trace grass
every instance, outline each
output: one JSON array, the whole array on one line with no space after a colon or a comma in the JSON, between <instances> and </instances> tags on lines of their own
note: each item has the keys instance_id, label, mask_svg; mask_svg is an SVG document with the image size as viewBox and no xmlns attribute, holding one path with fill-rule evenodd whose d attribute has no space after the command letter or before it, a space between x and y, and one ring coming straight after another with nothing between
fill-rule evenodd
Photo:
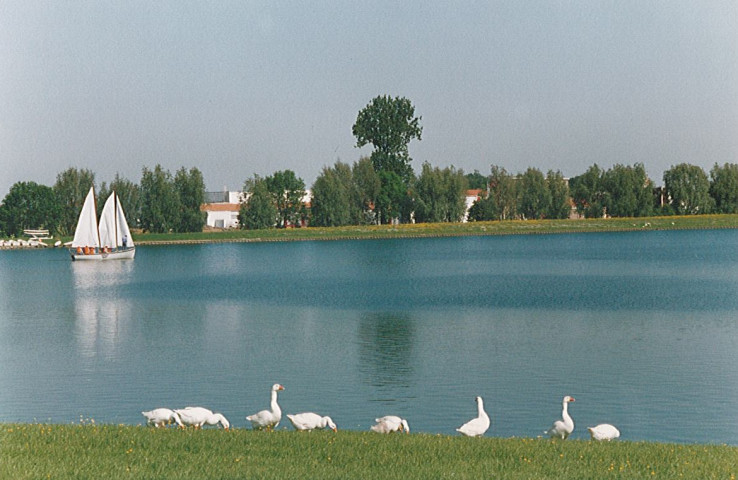
<instances>
[{"instance_id":1,"label":"grass","mask_svg":"<svg viewBox=\"0 0 738 480\"><path fill-rule=\"evenodd\" d=\"M420 479L437 478L551 479L555 478L586 479L600 478L639 479L647 478L734 479L738 471L738 448L718 445L687 445L629 442L598 443L587 441L557 441L521 438L504 439L491 437L477 438L422 434L390 435L350 431L305 432L281 431L270 433L238 429L229 431L157 429L137 426L91 425L0 424L0 478L26 479L145 478L170 479L243 478L266 479L302 478Z\"/></svg>"},{"instance_id":2,"label":"grass","mask_svg":"<svg viewBox=\"0 0 738 480\"><path fill-rule=\"evenodd\" d=\"M150 244L277 241L406 238L481 235L537 234L664 230L738 228L738 215L708 215L568 220L515 220L486 222L411 224L372 226L316 227L285 229L211 231L195 233L171 233L167 234L135 233L134 237L137 244L142 245Z\"/></svg>"}]
</instances>

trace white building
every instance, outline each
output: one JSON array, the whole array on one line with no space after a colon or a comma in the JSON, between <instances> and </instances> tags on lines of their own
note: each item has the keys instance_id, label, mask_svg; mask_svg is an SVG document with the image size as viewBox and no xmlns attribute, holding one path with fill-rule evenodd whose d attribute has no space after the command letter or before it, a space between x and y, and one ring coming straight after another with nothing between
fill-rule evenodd
<instances>
[{"instance_id":1,"label":"white building","mask_svg":"<svg viewBox=\"0 0 738 480\"><path fill-rule=\"evenodd\" d=\"M210 192L206 193L206 198L209 203L204 203L200 210L207 213L206 222L206 226L214 228L238 228L238 216L241 204L244 200L244 194L240 191L225 191L221 192Z\"/></svg>"},{"instance_id":2,"label":"white building","mask_svg":"<svg viewBox=\"0 0 738 480\"><path fill-rule=\"evenodd\" d=\"M238 217L241 205L247 199L245 193L238 191L225 191L223 192L206 192L206 200L210 201L200 206L200 210L207 213L206 222L206 226L214 228L239 228ZM307 189L302 201L309 209L311 198L311 191ZM307 226L306 222L302 221L300 226Z\"/></svg>"},{"instance_id":3,"label":"white building","mask_svg":"<svg viewBox=\"0 0 738 480\"><path fill-rule=\"evenodd\" d=\"M201 211L207 212L206 223L207 227L220 228L238 228L238 216L240 208L240 204L236 203L209 203L201 205Z\"/></svg>"},{"instance_id":4,"label":"white building","mask_svg":"<svg viewBox=\"0 0 738 480\"><path fill-rule=\"evenodd\" d=\"M465 196L465 213L462 222L468 222L469 212L474 203L481 198L482 190L478 189L473 190L467 190Z\"/></svg>"}]
</instances>

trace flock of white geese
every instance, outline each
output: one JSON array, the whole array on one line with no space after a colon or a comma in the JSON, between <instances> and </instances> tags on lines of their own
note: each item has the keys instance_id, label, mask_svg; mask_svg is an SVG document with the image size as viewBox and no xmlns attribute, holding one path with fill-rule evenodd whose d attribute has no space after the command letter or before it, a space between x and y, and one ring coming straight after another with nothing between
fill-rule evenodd
<instances>
[{"instance_id":1,"label":"flock of white geese","mask_svg":"<svg viewBox=\"0 0 738 480\"><path fill-rule=\"evenodd\" d=\"M142 412L148 424L159 428L173 423L183 428L189 426L200 428L206 425L220 425L225 429L230 429L230 423L223 415L202 407L187 407L180 409L159 408ZM282 417L282 412L277 400L278 392L285 389L281 384L274 384L271 389L271 398L270 409L266 409L246 417L253 429L270 431L277 427ZM329 428L334 431L338 429L330 416L322 416L312 412L285 415L296 430L305 431ZM471 437L481 436L490 428L490 419L484 408L483 398L477 395L476 400L478 412L477 417L473 418L456 429L461 434ZM574 422L568 411L568 405L576 400L567 394L562 400L562 418L555 421L544 433L553 438L567 439L574 430ZM397 416L391 415L375 419L375 423L369 430L379 433L404 432L409 433L410 429L407 421ZM621 432L611 424L600 424L587 429L593 440L607 441L619 438Z\"/></svg>"}]
</instances>

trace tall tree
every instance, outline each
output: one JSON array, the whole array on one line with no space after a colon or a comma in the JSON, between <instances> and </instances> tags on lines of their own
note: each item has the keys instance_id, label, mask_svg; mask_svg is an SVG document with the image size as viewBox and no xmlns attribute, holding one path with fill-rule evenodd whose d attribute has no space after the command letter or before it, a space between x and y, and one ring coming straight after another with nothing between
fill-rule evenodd
<instances>
[{"instance_id":1,"label":"tall tree","mask_svg":"<svg viewBox=\"0 0 738 480\"><path fill-rule=\"evenodd\" d=\"M89 190L95 184L95 174L90 170L71 167L66 170L58 174L56 182L53 188L57 201L60 207L59 233L63 235L72 235L76 227L79 215Z\"/></svg>"},{"instance_id":2,"label":"tall tree","mask_svg":"<svg viewBox=\"0 0 738 480\"><path fill-rule=\"evenodd\" d=\"M381 184L381 188L375 204L377 215L377 220L379 224L386 223L391 223L402 218L404 210L405 204L408 198L406 184L399 175L391 171L380 171L379 176Z\"/></svg>"},{"instance_id":3,"label":"tall tree","mask_svg":"<svg viewBox=\"0 0 738 480\"><path fill-rule=\"evenodd\" d=\"M174 188L177 194L179 201L179 212L178 217L179 221L175 230L181 232L201 232L206 222L207 214L200 209L201 205L205 202L205 184L203 176L199 169L193 167L188 171L183 167L176 172L174 179Z\"/></svg>"},{"instance_id":4,"label":"tall tree","mask_svg":"<svg viewBox=\"0 0 738 480\"><path fill-rule=\"evenodd\" d=\"M53 233L58 231L61 210L57 201L54 190L50 187L32 182L17 182L10 189L0 206L0 231L7 235L16 236L22 235L24 229L47 229Z\"/></svg>"},{"instance_id":5,"label":"tall tree","mask_svg":"<svg viewBox=\"0 0 738 480\"><path fill-rule=\"evenodd\" d=\"M698 166L683 163L672 167L664 173L663 177L667 195L671 200L672 207L677 214L688 215L711 213L713 201L709 194L709 181L704 171Z\"/></svg>"},{"instance_id":6,"label":"tall tree","mask_svg":"<svg viewBox=\"0 0 738 480\"><path fill-rule=\"evenodd\" d=\"M614 217L628 217L649 216L653 210L653 199L652 184L646 173L644 165L637 162L633 167L617 164L611 169L604 173L602 180L603 189L607 192L606 199L607 213Z\"/></svg>"},{"instance_id":7,"label":"tall tree","mask_svg":"<svg viewBox=\"0 0 738 480\"><path fill-rule=\"evenodd\" d=\"M710 194L715 203L715 208L718 213L738 213L738 165L725 163L722 167L716 163L713 167L710 173Z\"/></svg>"},{"instance_id":8,"label":"tall tree","mask_svg":"<svg viewBox=\"0 0 738 480\"><path fill-rule=\"evenodd\" d=\"M519 195L518 200L518 213L529 219L542 219L550 209L551 201L551 194L546 184L545 178L541 171L531 167L524 173L518 177L518 191Z\"/></svg>"},{"instance_id":9,"label":"tall tree","mask_svg":"<svg viewBox=\"0 0 738 480\"><path fill-rule=\"evenodd\" d=\"M469 188L467 179L462 169L457 169L453 166L442 169L446 193L447 215L444 221L451 222L456 222L463 221L466 211L466 192Z\"/></svg>"},{"instance_id":10,"label":"tall tree","mask_svg":"<svg viewBox=\"0 0 738 480\"><path fill-rule=\"evenodd\" d=\"M499 220L512 219L517 215L517 181L502 167L493 165L491 168L491 173L489 178L490 194L494 201Z\"/></svg>"},{"instance_id":11,"label":"tall tree","mask_svg":"<svg viewBox=\"0 0 738 480\"><path fill-rule=\"evenodd\" d=\"M305 184L303 180L295 175L292 170L285 170L276 172L265 179L268 189L273 196L278 212L278 226L285 227L289 224L296 225L301 217L307 213L303 202L305 195Z\"/></svg>"},{"instance_id":12,"label":"tall tree","mask_svg":"<svg viewBox=\"0 0 738 480\"><path fill-rule=\"evenodd\" d=\"M238 218L240 228L254 230L272 228L276 225L278 218L278 211L272 194L269 190L266 180L256 175L245 182L244 191L247 200L241 204Z\"/></svg>"},{"instance_id":13,"label":"tall tree","mask_svg":"<svg viewBox=\"0 0 738 480\"><path fill-rule=\"evenodd\" d=\"M562 173L558 171L549 170L546 177L546 183L551 199L550 206L546 214L546 218L559 219L564 219L569 218L571 211L569 187Z\"/></svg>"},{"instance_id":14,"label":"tall tree","mask_svg":"<svg viewBox=\"0 0 738 480\"><path fill-rule=\"evenodd\" d=\"M420 222L453 222L461 220L465 209L465 193L467 185L467 180L462 170L457 170L453 167L442 169L434 168L427 162L423 164L422 171L415 184L415 219Z\"/></svg>"},{"instance_id":15,"label":"tall tree","mask_svg":"<svg viewBox=\"0 0 738 480\"><path fill-rule=\"evenodd\" d=\"M363 157L353 164L352 171L354 192L359 211L357 213L359 216L354 223L361 224L368 224L375 223L378 219L376 213L376 203L381 191L381 180L372 163L370 157Z\"/></svg>"},{"instance_id":16,"label":"tall tree","mask_svg":"<svg viewBox=\"0 0 738 480\"><path fill-rule=\"evenodd\" d=\"M352 129L353 134L357 139L356 146L360 148L371 143L375 148L370 158L377 172L392 172L397 174L408 186L412 176L411 160L408 150L408 143L415 138L421 141L422 129L420 123L421 117L415 117L415 109L410 100L403 97L392 98L386 95L376 97L363 109L359 113Z\"/></svg>"},{"instance_id":17,"label":"tall tree","mask_svg":"<svg viewBox=\"0 0 738 480\"><path fill-rule=\"evenodd\" d=\"M606 200L606 194L603 184L603 177L604 173L596 163L583 174L570 179L570 190L575 204L579 213L584 215L587 218L601 218L605 212Z\"/></svg>"},{"instance_id":18,"label":"tall tree","mask_svg":"<svg viewBox=\"0 0 738 480\"><path fill-rule=\"evenodd\" d=\"M352 210L358 210L359 206L353 201L353 181L351 167L347 164L337 161L334 167L324 167L314 183L312 189L311 224L317 226L341 226L350 224L359 216Z\"/></svg>"},{"instance_id":19,"label":"tall tree","mask_svg":"<svg viewBox=\"0 0 738 480\"><path fill-rule=\"evenodd\" d=\"M141 216L140 223L143 230L154 233L165 233L176 230L179 224L179 215L180 209L179 198L175 189L170 172L163 169L161 165L157 164L153 171L144 166L141 181Z\"/></svg>"}]
</instances>

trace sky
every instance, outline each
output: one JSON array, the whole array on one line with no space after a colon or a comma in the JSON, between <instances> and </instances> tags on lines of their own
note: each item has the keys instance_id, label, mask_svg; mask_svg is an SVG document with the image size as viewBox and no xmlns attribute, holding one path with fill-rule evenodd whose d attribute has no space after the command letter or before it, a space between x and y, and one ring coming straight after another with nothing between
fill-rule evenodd
<instances>
[{"instance_id":1,"label":"sky","mask_svg":"<svg viewBox=\"0 0 738 480\"><path fill-rule=\"evenodd\" d=\"M95 171L97 185L112 181L116 173L139 184L143 168L160 165L173 174L182 167L201 169L208 191L240 190L247 178L290 168L310 186L323 168L339 160L350 164L371 153L371 145L358 149L351 130L359 112L380 94L410 99L423 128L422 138L408 145L413 167L419 173L424 162L488 174L493 164L512 172L560 170L567 178L581 174L595 163L604 168L643 163L652 181L661 186L664 170L683 162L701 166L707 174L714 164L738 163L738 3L734 0L620 0L360 1L198 1L4 0L0 4L0 199L19 180L53 186L57 175L71 166Z\"/></svg>"}]
</instances>

